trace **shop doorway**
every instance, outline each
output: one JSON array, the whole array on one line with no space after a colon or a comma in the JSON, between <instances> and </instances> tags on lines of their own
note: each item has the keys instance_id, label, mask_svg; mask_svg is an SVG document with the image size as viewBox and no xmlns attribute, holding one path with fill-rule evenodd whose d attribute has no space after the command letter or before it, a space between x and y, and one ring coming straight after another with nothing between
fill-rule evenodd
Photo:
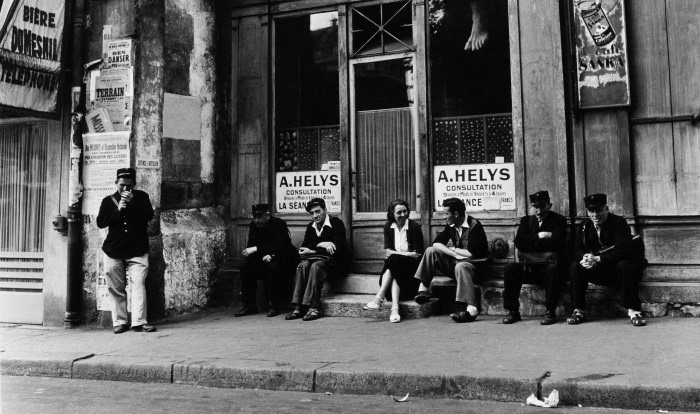
<instances>
[{"instance_id":1,"label":"shop doorway","mask_svg":"<svg viewBox=\"0 0 700 414\"><path fill-rule=\"evenodd\" d=\"M43 294L44 276L44 252L45 218L47 194L48 149L48 131L47 122L29 122L0 123L0 322L43 324L44 302Z\"/></svg>"},{"instance_id":2,"label":"shop doorway","mask_svg":"<svg viewBox=\"0 0 700 414\"><path fill-rule=\"evenodd\" d=\"M417 196L420 192L418 187L420 170L417 146L417 115L415 102L414 55L409 53L352 59L350 65L351 162L352 190L352 223L354 267L356 272L377 272L381 269L383 238L382 225L386 217L386 208L391 200L400 199L407 200L413 212L420 211L419 200Z\"/></svg>"}]
</instances>

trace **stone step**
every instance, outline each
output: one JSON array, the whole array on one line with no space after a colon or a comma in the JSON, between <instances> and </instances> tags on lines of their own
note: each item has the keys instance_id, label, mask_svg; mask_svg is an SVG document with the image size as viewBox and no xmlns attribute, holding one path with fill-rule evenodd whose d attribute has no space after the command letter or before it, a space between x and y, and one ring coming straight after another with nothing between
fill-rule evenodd
<instances>
[{"instance_id":1,"label":"stone step","mask_svg":"<svg viewBox=\"0 0 700 414\"><path fill-rule=\"evenodd\" d=\"M640 297L642 301L642 309L650 316L698 316L700 312L700 283L642 281L640 285ZM390 304L384 304L387 308L380 312L364 311L361 307L374 297L379 287L377 274L361 274L357 273L336 281L332 285L327 282L323 288L324 298L335 298L327 302L329 316L359 316L373 318L388 319ZM626 310L621 306L621 298L609 288L591 284L587 292L588 311L589 315L602 317L621 316L626 314ZM211 304L219 306L240 306L240 285L238 269L228 267L220 270L212 291ZM408 315L403 319L410 319L414 314L423 317L432 314L449 312L454 298L455 283L453 279L437 276L433 282L433 293L443 300L433 306L430 313L412 309L419 306L412 301L401 302L402 314ZM481 288L481 306L482 314L495 315L503 315L507 313L503 306L503 280L499 278L489 278ZM520 311L523 316L542 316L545 311L544 289L536 285L526 284L521 288L520 301ZM561 292L556 315L563 317L571 311L571 298L568 286ZM264 301L262 285L258 291L260 309L267 309Z\"/></svg>"},{"instance_id":2,"label":"stone step","mask_svg":"<svg viewBox=\"0 0 700 414\"><path fill-rule=\"evenodd\" d=\"M391 302L385 302L381 310L376 311L364 310L363 306L372 300L376 296L372 295L352 294L334 294L322 297L323 316L342 317L353 317L375 319L389 319L391 307ZM439 312L439 301L434 299L423 305L419 305L412 300L399 302L399 307L402 320L410 319L423 318Z\"/></svg>"},{"instance_id":3,"label":"stone step","mask_svg":"<svg viewBox=\"0 0 700 414\"><path fill-rule=\"evenodd\" d=\"M375 274L350 274L345 277L338 280L333 283L333 292L348 294L364 294L375 295L379 288L379 275Z\"/></svg>"}]
</instances>

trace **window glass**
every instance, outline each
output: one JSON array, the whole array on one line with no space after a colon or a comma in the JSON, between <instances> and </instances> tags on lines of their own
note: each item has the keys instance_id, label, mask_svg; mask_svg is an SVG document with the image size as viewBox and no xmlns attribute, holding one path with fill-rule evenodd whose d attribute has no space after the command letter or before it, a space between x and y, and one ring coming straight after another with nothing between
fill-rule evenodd
<instances>
[{"instance_id":1,"label":"window glass","mask_svg":"<svg viewBox=\"0 0 700 414\"><path fill-rule=\"evenodd\" d=\"M513 210L515 194L511 105L508 15L507 0L428 0L429 50L429 83L431 148L433 171L434 209L439 210L443 199L455 197L464 200L468 211L501 210Z\"/></svg>"},{"instance_id":2,"label":"window glass","mask_svg":"<svg viewBox=\"0 0 700 414\"><path fill-rule=\"evenodd\" d=\"M413 50L412 29L412 12L410 0L400 1L352 8L352 31L353 57L363 55L376 55Z\"/></svg>"},{"instance_id":3,"label":"window glass","mask_svg":"<svg viewBox=\"0 0 700 414\"><path fill-rule=\"evenodd\" d=\"M357 212L380 212L385 210L387 201L398 198L412 201L416 199L415 181L415 145L412 113L413 95L413 74L412 59L406 58L354 64L355 88L355 116Z\"/></svg>"},{"instance_id":4,"label":"window glass","mask_svg":"<svg viewBox=\"0 0 700 414\"><path fill-rule=\"evenodd\" d=\"M275 79L276 171L291 171L320 170L331 161L340 161L338 46L338 12L327 12L277 20L275 28Z\"/></svg>"},{"instance_id":5,"label":"window glass","mask_svg":"<svg viewBox=\"0 0 700 414\"><path fill-rule=\"evenodd\" d=\"M429 31L430 99L432 120L433 164L456 164L491 163L501 156L505 162L513 162L511 115L510 73L507 0L429 0Z\"/></svg>"}]
</instances>

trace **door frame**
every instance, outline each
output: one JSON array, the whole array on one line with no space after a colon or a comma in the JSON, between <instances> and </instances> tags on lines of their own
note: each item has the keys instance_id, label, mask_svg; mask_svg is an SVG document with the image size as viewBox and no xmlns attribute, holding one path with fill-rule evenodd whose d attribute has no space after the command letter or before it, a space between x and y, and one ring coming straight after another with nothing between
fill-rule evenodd
<instances>
[{"instance_id":1,"label":"door frame","mask_svg":"<svg viewBox=\"0 0 700 414\"><path fill-rule=\"evenodd\" d=\"M350 142L350 181L351 201L350 206L351 228L356 222L380 220L384 220L386 216L384 212L357 212L357 184L355 178L357 174L357 158L356 154L357 146L356 128L355 65L393 60L411 59L413 75L412 101L409 106L411 115L412 132L414 144L414 157L415 169L414 173L416 196L414 200L407 200L412 206L410 219L419 220L422 204L421 196L423 189L421 170L421 159L420 154L418 100L416 68L417 57L415 52L402 52L377 56L362 57L350 59L348 63L349 73L349 88Z\"/></svg>"}]
</instances>

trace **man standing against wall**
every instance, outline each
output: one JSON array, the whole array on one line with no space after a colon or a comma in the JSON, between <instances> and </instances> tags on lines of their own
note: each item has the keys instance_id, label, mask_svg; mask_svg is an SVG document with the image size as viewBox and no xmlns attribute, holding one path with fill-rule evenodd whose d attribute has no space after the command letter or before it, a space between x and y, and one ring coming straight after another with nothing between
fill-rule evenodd
<instances>
[{"instance_id":1,"label":"man standing against wall","mask_svg":"<svg viewBox=\"0 0 700 414\"><path fill-rule=\"evenodd\" d=\"M257 284L258 278L263 278L269 306L267 316L272 317L279 315L280 309L286 299L292 273L298 262L298 254L291 242L291 238L286 222L279 218L272 216L270 204L257 204L252 207L253 220L250 224L247 247L241 252L246 261L241 270L242 295L244 304L243 308L233 315L237 317L253 314L257 312L256 300Z\"/></svg>"},{"instance_id":2,"label":"man standing against wall","mask_svg":"<svg viewBox=\"0 0 700 414\"><path fill-rule=\"evenodd\" d=\"M131 298L131 329L144 332L154 332L156 328L146 322L147 311L145 281L149 267L149 243L147 231L148 223L155 215L147 193L134 189L136 173L133 168L117 169L116 192L102 200L97 219L97 227L102 228L108 227L109 231L102 248L105 254L105 272L112 304L112 316L115 335L129 330L127 308L127 275Z\"/></svg>"},{"instance_id":3,"label":"man standing against wall","mask_svg":"<svg viewBox=\"0 0 700 414\"><path fill-rule=\"evenodd\" d=\"M519 297L521 288L523 283L533 283L544 284L546 313L540 323L542 325L550 325L556 322L555 315L562 278L566 273L565 259L566 247L566 218L552 211L549 193L545 191L539 191L529 196L531 206L534 211L533 215L522 217L515 238L515 245L518 250L519 263L507 263L504 272L504 308L508 311L508 315L502 320L502 324L510 324L521 321Z\"/></svg>"},{"instance_id":4,"label":"man standing against wall","mask_svg":"<svg viewBox=\"0 0 700 414\"><path fill-rule=\"evenodd\" d=\"M646 322L641 311L641 303L638 295L639 285L645 261L641 239L633 239L629 225L625 219L609 212L606 194L593 194L585 197L584 201L588 217L582 225L577 238L576 253L577 262L571 263L570 272L572 294L574 309L573 313L567 320L568 324L576 325L585 321L586 299L585 294L589 282L601 285L621 286L624 305L633 326L645 326Z\"/></svg>"},{"instance_id":5,"label":"man standing against wall","mask_svg":"<svg viewBox=\"0 0 700 414\"><path fill-rule=\"evenodd\" d=\"M415 300L418 304L427 303L430 299L429 287L436 270L456 280L457 284L456 301L456 312L450 315L454 321L460 323L474 321L478 314L477 305L480 300L476 295L477 262L484 261L488 254L488 243L483 227L480 222L473 217L466 215L466 206L462 200L455 198L444 199L443 206L444 210L447 214L446 225L442 232L435 238L432 247L427 248L417 270L415 277L421 281Z\"/></svg>"},{"instance_id":6,"label":"man standing against wall","mask_svg":"<svg viewBox=\"0 0 700 414\"><path fill-rule=\"evenodd\" d=\"M320 198L314 198L307 203L306 209L314 218L307 226L301 248L298 250L302 260L296 271L292 302L295 307L293 311L286 316L287 320L302 318L305 322L321 318L320 300L323 284L328 277L341 275L347 271L348 259L348 250L346 240L346 229L341 219L329 216L326 209L325 201Z\"/></svg>"}]
</instances>

